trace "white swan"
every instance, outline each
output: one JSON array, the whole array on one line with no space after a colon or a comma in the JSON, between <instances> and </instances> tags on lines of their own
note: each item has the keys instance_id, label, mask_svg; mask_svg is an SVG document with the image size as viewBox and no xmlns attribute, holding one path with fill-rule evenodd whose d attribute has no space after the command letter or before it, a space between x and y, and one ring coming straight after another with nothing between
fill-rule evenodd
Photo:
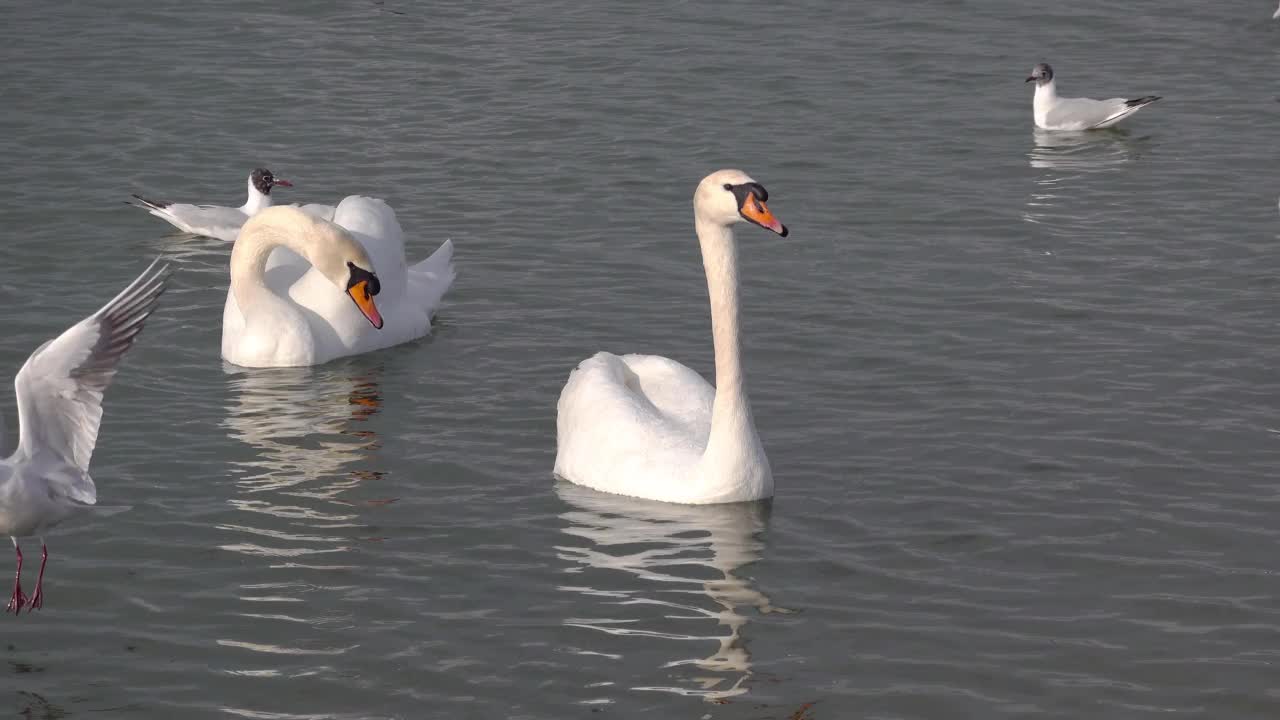
<instances>
[{"instance_id":1,"label":"white swan","mask_svg":"<svg viewBox=\"0 0 1280 720\"><path fill-rule=\"evenodd\" d=\"M350 195L336 207L333 223L313 216L298 208L283 205L262 210L245 223L233 247L230 267L231 281L224 310L221 356L229 362L246 367L302 366L320 364L340 357L372 351L429 335L431 319L454 278L452 242L447 241L428 258L411 266L406 265L402 231L393 211L382 200Z\"/></svg>"},{"instance_id":2,"label":"white swan","mask_svg":"<svg viewBox=\"0 0 1280 720\"><path fill-rule=\"evenodd\" d=\"M566 480L606 492L668 502L699 504L755 500L773 496L773 482L769 463L756 431L747 397L741 356L736 246L731 226L746 220L784 236L789 233L764 204L769 196L763 187L739 170L722 170L705 177L698 186L693 197L695 228L701 247L710 298L716 379L714 388L693 370L666 357L643 355L617 356L603 351L582 362L570 375L558 401L556 475Z\"/></svg>"}]
</instances>

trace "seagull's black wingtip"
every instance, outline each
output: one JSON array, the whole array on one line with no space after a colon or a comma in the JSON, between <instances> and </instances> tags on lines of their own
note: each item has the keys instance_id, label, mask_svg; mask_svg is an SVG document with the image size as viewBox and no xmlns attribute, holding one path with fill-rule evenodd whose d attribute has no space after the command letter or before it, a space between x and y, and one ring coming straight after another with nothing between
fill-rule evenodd
<instances>
[{"instance_id":1,"label":"seagull's black wingtip","mask_svg":"<svg viewBox=\"0 0 1280 720\"><path fill-rule=\"evenodd\" d=\"M158 209L163 209L173 204L173 203L166 201L151 200L136 194L131 194L131 196L147 207Z\"/></svg>"},{"instance_id":2,"label":"seagull's black wingtip","mask_svg":"<svg viewBox=\"0 0 1280 720\"><path fill-rule=\"evenodd\" d=\"M1161 96L1145 96L1139 98L1127 100L1125 101L1125 105L1129 107L1138 107L1153 103L1161 99Z\"/></svg>"}]
</instances>

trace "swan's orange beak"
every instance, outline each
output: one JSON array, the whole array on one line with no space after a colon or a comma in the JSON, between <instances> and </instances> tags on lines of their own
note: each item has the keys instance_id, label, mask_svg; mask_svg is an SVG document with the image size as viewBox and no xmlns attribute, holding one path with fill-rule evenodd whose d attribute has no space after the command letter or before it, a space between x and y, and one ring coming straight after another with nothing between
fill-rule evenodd
<instances>
[{"instance_id":1,"label":"swan's orange beak","mask_svg":"<svg viewBox=\"0 0 1280 720\"><path fill-rule=\"evenodd\" d=\"M371 294L368 280L360 280L349 287L347 292L362 313L376 329L381 329L384 323Z\"/></svg>"},{"instance_id":2,"label":"swan's orange beak","mask_svg":"<svg viewBox=\"0 0 1280 720\"><path fill-rule=\"evenodd\" d=\"M764 201L758 199L754 193L747 193L740 208L740 214L749 221L774 232L785 238L789 233L788 229L776 218L768 208Z\"/></svg>"}]
</instances>

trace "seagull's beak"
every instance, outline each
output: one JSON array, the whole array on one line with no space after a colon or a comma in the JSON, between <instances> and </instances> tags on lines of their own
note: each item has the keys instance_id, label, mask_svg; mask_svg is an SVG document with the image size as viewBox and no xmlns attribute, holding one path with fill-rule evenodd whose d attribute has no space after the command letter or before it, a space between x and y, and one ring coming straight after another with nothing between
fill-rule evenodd
<instances>
[{"instance_id":1,"label":"seagull's beak","mask_svg":"<svg viewBox=\"0 0 1280 720\"><path fill-rule=\"evenodd\" d=\"M381 329L384 323L370 292L368 280L360 280L349 287L347 292L362 313L376 329Z\"/></svg>"},{"instance_id":2,"label":"seagull's beak","mask_svg":"<svg viewBox=\"0 0 1280 720\"><path fill-rule=\"evenodd\" d=\"M273 183L274 185L288 187L293 187L293 183L289 181L282 179L276 179Z\"/></svg>"},{"instance_id":3,"label":"seagull's beak","mask_svg":"<svg viewBox=\"0 0 1280 720\"><path fill-rule=\"evenodd\" d=\"M740 210L740 214L749 221L774 232L785 238L789 233L788 229L774 216L765 203L757 198L754 193L747 193Z\"/></svg>"},{"instance_id":4,"label":"seagull's beak","mask_svg":"<svg viewBox=\"0 0 1280 720\"><path fill-rule=\"evenodd\" d=\"M1031 82L1038 79L1034 76L1031 76L1027 78L1025 82Z\"/></svg>"}]
</instances>

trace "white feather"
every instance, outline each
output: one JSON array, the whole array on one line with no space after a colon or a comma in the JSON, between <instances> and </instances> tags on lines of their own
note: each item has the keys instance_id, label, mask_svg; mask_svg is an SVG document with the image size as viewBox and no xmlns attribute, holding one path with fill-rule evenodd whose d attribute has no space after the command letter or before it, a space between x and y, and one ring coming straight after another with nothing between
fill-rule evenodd
<instances>
[{"instance_id":1,"label":"white feather","mask_svg":"<svg viewBox=\"0 0 1280 720\"><path fill-rule=\"evenodd\" d=\"M96 503L96 488L88 472L102 416L102 397L126 351L131 347L164 290L168 276L168 267L155 262L122 292L95 313L35 350L14 379L19 415L19 443L11 456L0 462L0 533L17 537L38 533L60 521L77 507Z\"/></svg>"}]
</instances>

